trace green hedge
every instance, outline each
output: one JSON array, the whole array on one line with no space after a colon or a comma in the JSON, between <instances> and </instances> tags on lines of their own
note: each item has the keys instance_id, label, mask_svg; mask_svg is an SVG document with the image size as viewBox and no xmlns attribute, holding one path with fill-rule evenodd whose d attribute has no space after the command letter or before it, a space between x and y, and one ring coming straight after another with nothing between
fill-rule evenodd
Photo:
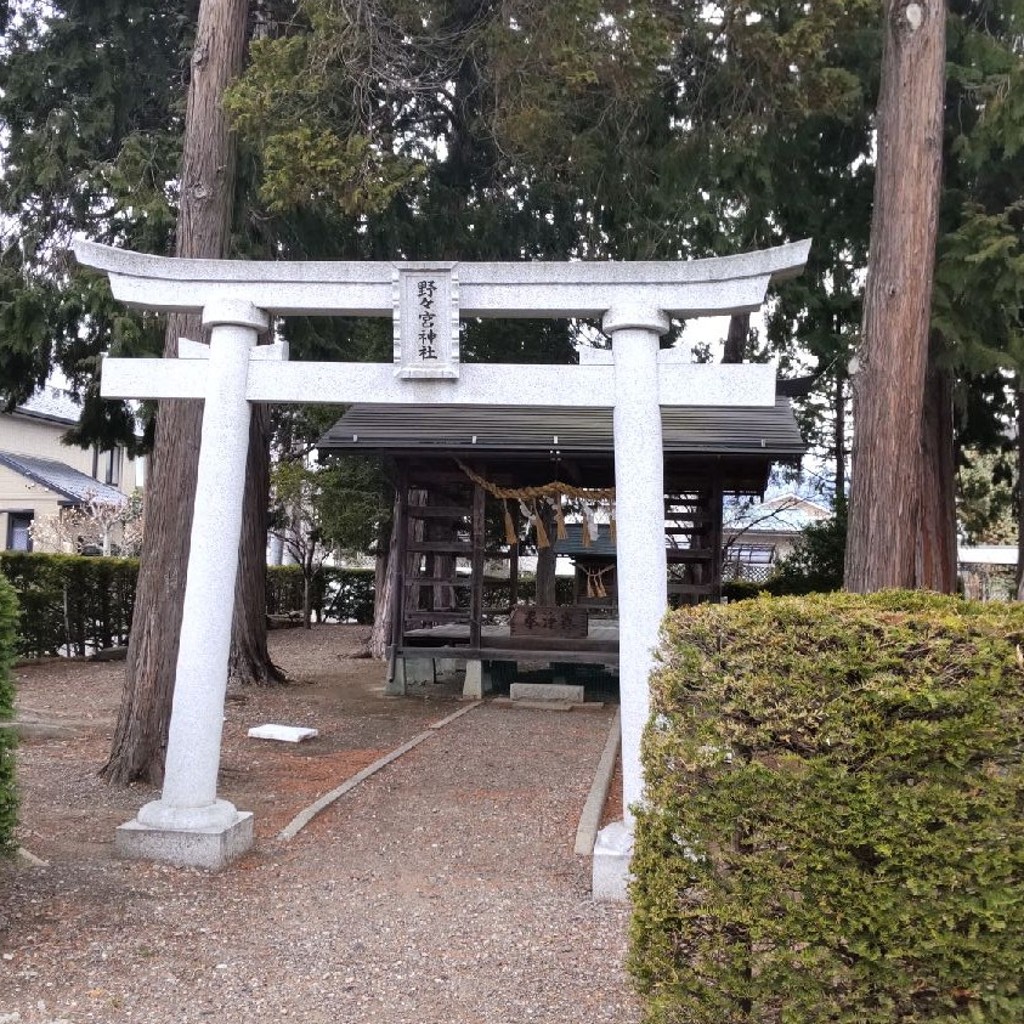
<instances>
[{"instance_id":1,"label":"green hedge","mask_svg":"<svg viewBox=\"0 0 1024 1024\"><path fill-rule=\"evenodd\" d=\"M14 692L10 674L10 667L15 657L18 614L18 606L13 588L0 575L0 855L11 854L15 845L13 835L17 814L14 756L15 735L13 729L7 726L13 717Z\"/></svg>"},{"instance_id":2,"label":"green hedge","mask_svg":"<svg viewBox=\"0 0 1024 1024\"><path fill-rule=\"evenodd\" d=\"M16 642L17 656L28 658L70 653L79 656L128 643L138 572L138 560L35 553L4 552L0 554L0 573L13 585L23 610ZM373 571L326 568L314 579L314 605L320 616L364 623L373 622ZM267 611L271 614L302 610L302 574L297 566L267 568Z\"/></svg>"},{"instance_id":3,"label":"green hedge","mask_svg":"<svg viewBox=\"0 0 1024 1024\"><path fill-rule=\"evenodd\" d=\"M324 566L313 575L311 607L318 622L326 619L363 624L372 624L374 607L374 571L370 569L347 569ZM303 605L303 575L299 565L269 566L267 574L267 613L273 615L301 612Z\"/></svg>"},{"instance_id":4,"label":"green hedge","mask_svg":"<svg viewBox=\"0 0 1024 1024\"><path fill-rule=\"evenodd\" d=\"M863 1024L982 1022L1020 1024L1024 1008L1024 606L970 603L934 595L892 592L865 598L846 594L755 600L672 613L665 623L663 664L652 680L652 716L642 747L649 802L637 815L630 967L647 1002L647 1021L695 1024Z\"/></svg>"},{"instance_id":5,"label":"green hedge","mask_svg":"<svg viewBox=\"0 0 1024 1024\"><path fill-rule=\"evenodd\" d=\"M122 645L127 642L134 602L138 565L137 560L37 553L3 552L0 556L0 570L16 591L22 610L17 643L18 654L23 657L39 657L64 653L81 656L94 651Z\"/></svg>"},{"instance_id":6,"label":"green hedge","mask_svg":"<svg viewBox=\"0 0 1024 1024\"><path fill-rule=\"evenodd\" d=\"M23 610L16 645L17 655L28 658L70 653L79 656L127 643L132 617L138 570L138 560L38 553L0 552L0 572L13 585ZM372 624L374 609L374 570L324 567L313 578L312 605L316 619ZM294 566L268 566L266 585L267 614L278 615L300 612L303 606L303 579L300 567ZM507 579L485 581L487 604L507 604L509 591ZM559 603L571 602L572 580L560 577L556 582ZM520 600L532 599L533 579L520 579L519 590Z\"/></svg>"}]
</instances>

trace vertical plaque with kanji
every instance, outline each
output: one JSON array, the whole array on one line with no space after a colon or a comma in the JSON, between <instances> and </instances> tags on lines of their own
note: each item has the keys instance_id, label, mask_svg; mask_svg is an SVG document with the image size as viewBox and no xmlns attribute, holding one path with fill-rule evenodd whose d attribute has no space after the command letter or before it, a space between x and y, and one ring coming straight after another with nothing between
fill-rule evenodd
<instances>
[{"instance_id":1,"label":"vertical plaque with kanji","mask_svg":"<svg viewBox=\"0 0 1024 1024\"><path fill-rule=\"evenodd\" d=\"M394 358L397 376L408 379L459 378L459 315L457 274L452 263L404 264L396 268L394 279Z\"/></svg>"}]
</instances>

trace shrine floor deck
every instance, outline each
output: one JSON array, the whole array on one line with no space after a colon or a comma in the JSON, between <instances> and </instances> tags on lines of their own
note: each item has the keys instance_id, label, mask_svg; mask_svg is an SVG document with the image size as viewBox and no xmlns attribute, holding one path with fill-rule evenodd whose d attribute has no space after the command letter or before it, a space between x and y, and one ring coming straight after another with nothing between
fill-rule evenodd
<instances>
[{"instance_id":1,"label":"shrine floor deck","mask_svg":"<svg viewBox=\"0 0 1024 1024\"><path fill-rule=\"evenodd\" d=\"M511 636L509 626L488 624L481 627L481 641L478 649L470 646L470 625L463 623L450 623L406 631L398 654L405 657L426 656L446 658L478 659L483 661L556 662L618 666L619 628L616 619L590 621L586 638Z\"/></svg>"}]
</instances>

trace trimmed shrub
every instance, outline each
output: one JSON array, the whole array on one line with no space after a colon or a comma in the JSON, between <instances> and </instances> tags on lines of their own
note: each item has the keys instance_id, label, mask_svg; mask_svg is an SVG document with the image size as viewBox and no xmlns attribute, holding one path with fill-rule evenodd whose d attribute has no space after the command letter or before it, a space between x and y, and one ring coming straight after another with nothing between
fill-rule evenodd
<instances>
[{"instance_id":1,"label":"trimmed shrub","mask_svg":"<svg viewBox=\"0 0 1024 1024\"><path fill-rule=\"evenodd\" d=\"M676 612L665 619L663 664L652 679L652 716L642 746L649 804L637 812L630 967L647 1001L647 1021L693 1024L864 1024L981 1022L1019 1024L1024 1013L1024 606L970 603L930 594L890 592L867 597L845 594L754 600Z\"/></svg>"},{"instance_id":2,"label":"trimmed shrub","mask_svg":"<svg viewBox=\"0 0 1024 1024\"><path fill-rule=\"evenodd\" d=\"M14 730L7 725L13 717L14 692L9 669L14 660L18 611L14 589L0 575L0 855L10 854L14 848L13 831L16 823L17 809L14 756L15 736Z\"/></svg>"},{"instance_id":3,"label":"trimmed shrub","mask_svg":"<svg viewBox=\"0 0 1024 1024\"><path fill-rule=\"evenodd\" d=\"M138 568L138 560L41 553L2 552L0 556L0 572L14 587L22 609L17 642L17 653L23 657L39 657L64 653L78 656L127 643L134 603Z\"/></svg>"}]
</instances>

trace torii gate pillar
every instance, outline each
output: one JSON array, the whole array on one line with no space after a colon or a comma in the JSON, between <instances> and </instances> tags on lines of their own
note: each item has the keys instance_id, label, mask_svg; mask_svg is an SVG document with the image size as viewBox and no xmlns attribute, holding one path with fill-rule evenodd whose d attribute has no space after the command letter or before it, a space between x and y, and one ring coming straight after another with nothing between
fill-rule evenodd
<instances>
[{"instance_id":1,"label":"torii gate pillar","mask_svg":"<svg viewBox=\"0 0 1024 1024\"><path fill-rule=\"evenodd\" d=\"M250 356L260 333L270 326L267 314L246 301L223 299L204 307L203 324L211 329L207 382L187 573L162 798L142 806L136 819L118 828L117 847L131 855L217 869L249 848L253 839L253 813L239 812L231 802L217 798L217 786L248 449L251 408L246 396Z\"/></svg>"},{"instance_id":2,"label":"torii gate pillar","mask_svg":"<svg viewBox=\"0 0 1024 1024\"><path fill-rule=\"evenodd\" d=\"M662 618L667 608L667 566L664 536L664 459L659 395L650 383L657 378L659 342L671 325L667 316L659 310L637 305L611 308L602 320L603 331L611 337L615 379L614 436L619 627L619 670L624 820L607 826L598 836L593 855L592 892L595 900L625 901L632 847L633 805L639 803L644 793L639 744L649 712L648 678Z\"/></svg>"},{"instance_id":3,"label":"torii gate pillar","mask_svg":"<svg viewBox=\"0 0 1024 1024\"><path fill-rule=\"evenodd\" d=\"M805 241L758 252L695 262L513 264L271 263L170 259L125 252L84 242L74 246L80 263L108 272L114 297L145 310L201 312L212 333L211 348L184 341L177 360L105 359L101 378L104 397L205 399L191 548L163 794L118 831L118 845L127 854L216 869L246 849L252 842L252 816L217 798L216 791L241 514L250 402L350 403L365 401L408 404L602 406L614 411L620 634L620 676L625 818L601 831L594 853L594 896L598 899L625 899L632 840L632 807L643 799L639 741L648 716L648 681L667 598L661 405L770 406L775 403L775 369L769 365L695 365L662 358L658 343L672 316L687 317L752 311L760 307L768 284L800 272L811 243ZM459 317L599 317L612 340L612 363L589 360L577 366L458 364ZM396 343L394 364L288 363L286 344L253 348L270 315L394 316Z\"/></svg>"}]
</instances>

